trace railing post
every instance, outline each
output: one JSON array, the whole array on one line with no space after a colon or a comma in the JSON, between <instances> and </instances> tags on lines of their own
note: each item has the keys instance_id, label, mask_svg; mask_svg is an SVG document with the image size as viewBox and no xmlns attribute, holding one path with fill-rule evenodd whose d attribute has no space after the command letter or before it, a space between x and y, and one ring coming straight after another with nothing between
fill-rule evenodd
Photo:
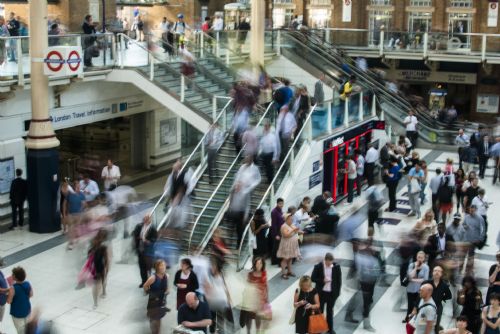
<instances>
[{"instance_id":1,"label":"railing post","mask_svg":"<svg viewBox=\"0 0 500 334\"><path fill-rule=\"evenodd\" d=\"M223 121L223 132L226 132L227 130L227 108L224 108L223 113L222 119Z\"/></svg>"},{"instance_id":2,"label":"railing post","mask_svg":"<svg viewBox=\"0 0 500 334\"><path fill-rule=\"evenodd\" d=\"M220 50L219 35L219 31L217 31L216 36L216 57L219 57L220 55Z\"/></svg>"},{"instance_id":3,"label":"railing post","mask_svg":"<svg viewBox=\"0 0 500 334\"><path fill-rule=\"evenodd\" d=\"M117 45L116 40L116 36L114 35L111 36L112 42L112 47L111 54L113 62L113 65L115 65L117 61L116 56L116 49Z\"/></svg>"},{"instance_id":4,"label":"railing post","mask_svg":"<svg viewBox=\"0 0 500 334\"><path fill-rule=\"evenodd\" d=\"M390 142L392 142L392 125L389 124L387 128L387 135Z\"/></svg>"},{"instance_id":5,"label":"railing post","mask_svg":"<svg viewBox=\"0 0 500 334\"><path fill-rule=\"evenodd\" d=\"M78 35L77 38L77 46L81 46L83 47L82 43L82 39L81 35ZM84 73L82 70L82 73L78 74L78 78L82 78L84 77ZM81 56L82 60L81 59L83 65L84 60L83 62L83 59L84 55L83 48L82 47L82 52ZM82 66L81 64L80 66Z\"/></svg>"},{"instance_id":6,"label":"railing post","mask_svg":"<svg viewBox=\"0 0 500 334\"><path fill-rule=\"evenodd\" d=\"M18 85L20 86L24 86L24 82L23 63L22 44L23 39L22 38L18 38L16 45L17 58L18 62Z\"/></svg>"},{"instance_id":7,"label":"railing post","mask_svg":"<svg viewBox=\"0 0 500 334\"><path fill-rule=\"evenodd\" d=\"M225 63L228 67L230 64L230 54L229 49L226 49Z\"/></svg>"},{"instance_id":8,"label":"railing post","mask_svg":"<svg viewBox=\"0 0 500 334\"><path fill-rule=\"evenodd\" d=\"M205 146L202 142L201 147L201 164L202 166L205 161Z\"/></svg>"},{"instance_id":9,"label":"railing post","mask_svg":"<svg viewBox=\"0 0 500 334\"><path fill-rule=\"evenodd\" d=\"M343 124L346 128L348 126L349 122L349 99L347 96L346 99L344 103L344 117Z\"/></svg>"},{"instance_id":10,"label":"railing post","mask_svg":"<svg viewBox=\"0 0 500 334\"><path fill-rule=\"evenodd\" d=\"M274 184L275 183L271 184L270 196L270 200L269 207L271 208L275 202L275 189Z\"/></svg>"},{"instance_id":11,"label":"railing post","mask_svg":"<svg viewBox=\"0 0 500 334\"><path fill-rule=\"evenodd\" d=\"M204 33L202 30L200 33L200 58L203 58L204 56Z\"/></svg>"},{"instance_id":12,"label":"railing post","mask_svg":"<svg viewBox=\"0 0 500 334\"><path fill-rule=\"evenodd\" d=\"M276 53L279 57L281 54L281 30L278 30L277 33L276 51Z\"/></svg>"},{"instance_id":13,"label":"railing post","mask_svg":"<svg viewBox=\"0 0 500 334\"><path fill-rule=\"evenodd\" d=\"M482 38L481 53L481 57L483 63L486 59L487 41L487 35L483 33Z\"/></svg>"},{"instance_id":14,"label":"railing post","mask_svg":"<svg viewBox=\"0 0 500 334\"><path fill-rule=\"evenodd\" d=\"M182 102L184 102L185 94L185 79L184 75L181 74L181 79L180 77L181 83L180 100Z\"/></svg>"},{"instance_id":15,"label":"railing post","mask_svg":"<svg viewBox=\"0 0 500 334\"><path fill-rule=\"evenodd\" d=\"M217 118L217 97L215 96L213 96L212 101L213 108L212 112L212 116L214 123Z\"/></svg>"},{"instance_id":16,"label":"railing post","mask_svg":"<svg viewBox=\"0 0 500 334\"><path fill-rule=\"evenodd\" d=\"M293 148L291 148L290 155L290 160L289 169L290 175L293 179L294 174L293 169L294 171L295 161L295 154Z\"/></svg>"},{"instance_id":17,"label":"railing post","mask_svg":"<svg viewBox=\"0 0 500 334\"><path fill-rule=\"evenodd\" d=\"M327 27L327 29L325 29L325 41L328 43L330 43L330 31Z\"/></svg>"},{"instance_id":18,"label":"railing post","mask_svg":"<svg viewBox=\"0 0 500 334\"><path fill-rule=\"evenodd\" d=\"M363 96L363 91L360 92L359 101L359 109L358 120L361 121L363 120L364 116Z\"/></svg>"},{"instance_id":19,"label":"railing post","mask_svg":"<svg viewBox=\"0 0 500 334\"><path fill-rule=\"evenodd\" d=\"M150 80L153 81L154 79L154 58L152 54L149 54L150 66Z\"/></svg>"},{"instance_id":20,"label":"railing post","mask_svg":"<svg viewBox=\"0 0 500 334\"><path fill-rule=\"evenodd\" d=\"M120 69L122 69L124 68L124 64L125 48L125 43L127 43L127 41L125 39L125 35L122 35L120 39Z\"/></svg>"},{"instance_id":21,"label":"railing post","mask_svg":"<svg viewBox=\"0 0 500 334\"><path fill-rule=\"evenodd\" d=\"M385 120L385 116L383 108L382 110L381 108L380 117L379 116L380 120L383 120L381 121Z\"/></svg>"},{"instance_id":22,"label":"railing post","mask_svg":"<svg viewBox=\"0 0 500 334\"><path fill-rule=\"evenodd\" d=\"M384 30L381 30L380 33L379 51L379 55L382 56L383 56L384 52Z\"/></svg>"},{"instance_id":23,"label":"railing post","mask_svg":"<svg viewBox=\"0 0 500 334\"><path fill-rule=\"evenodd\" d=\"M376 116L376 95L373 95L372 101L371 114L372 116Z\"/></svg>"},{"instance_id":24,"label":"railing post","mask_svg":"<svg viewBox=\"0 0 500 334\"><path fill-rule=\"evenodd\" d=\"M329 102L327 105L327 130L329 134L332 130L332 116L331 114L332 110L331 106L332 102Z\"/></svg>"},{"instance_id":25,"label":"railing post","mask_svg":"<svg viewBox=\"0 0 500 334\"><path fill-rule=\"evenodd\" d=\"M425 59L427 58L428 46L428 32L426 32L424 33L423 48L423 58Z\"/></svg>"}]
</instances>

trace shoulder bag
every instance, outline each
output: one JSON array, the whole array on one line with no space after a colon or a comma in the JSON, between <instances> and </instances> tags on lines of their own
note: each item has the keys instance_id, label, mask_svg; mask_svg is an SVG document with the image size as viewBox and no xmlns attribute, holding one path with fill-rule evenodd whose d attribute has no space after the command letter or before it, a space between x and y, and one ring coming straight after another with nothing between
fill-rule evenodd
<instances>
[{"instance_id":1,"label":"shoulder bag","mask_svg":"<svg viewBox=\"0 0 500 334\"><path fill-rule=\"evenodd\" d=\"M326 332L330 331L326 320L322 313L318 313L317 315L313 309L311 316L310 314L309 318L308 329L308 333L313 334L317 334Z\"/></svg>"}]
</instances>

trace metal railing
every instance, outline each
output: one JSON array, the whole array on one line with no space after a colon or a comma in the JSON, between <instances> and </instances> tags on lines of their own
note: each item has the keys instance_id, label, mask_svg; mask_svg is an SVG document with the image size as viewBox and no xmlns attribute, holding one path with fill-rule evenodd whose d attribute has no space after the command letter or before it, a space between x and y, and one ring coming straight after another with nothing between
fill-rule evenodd
<instances>
[{"instance_id":1,"label":"metal railing","mask_svg":"<svg viewBox=\"0 0 500 334\"><path fill-rule=\"evenodd\" d=\"M209 227L198 247L198 250L203 250L210 239L213 232L217 227L221 217L224 213L229 201L229 196L232 186L232 182L229 182L228 178L232 175L236 174L237 170L240 166L236 165L246 148L246 143L240 151L228 169L219 183L198 215L194 223L189 236L188 247L188 251L191 252L192 248L191 249L194 234L203 215L210 205L215 196L219 195L223 195L226 199L225 203L216 215L214 220ZM270 114L274 109L274 104L271 103L266 110L255 126L255 132L259 127L264 125L264 120L269 119L271 125L274 120L274 116Z\"/></svg>"},{"instance_id":2,"label":"metal railing","mask_svg":"<svg viewBox=\"0 0 500 334\"><path fill-rule=\"evenodd\" d=\"M203 173L202 172L206 166L206 155L204 141L209 132L206 132L185 161L179 173L181 173L192 164L199 161L199 164L193 176L198 180ZM150 215L153 219L153 223L158 229L161 228L167 227L167 225L163 226L166 222L169 222L169 218L171 214L171 208L158 220L157 214L162 215L163 211L160 204L164 202L166 203L168 194L164 191L151 210ZM230 97L229 100L215 118L214 123L221 125L221 130L226 136L230 126L229 120L230 120L228 113L233 100Z\"/></svg>"}]
</instances>

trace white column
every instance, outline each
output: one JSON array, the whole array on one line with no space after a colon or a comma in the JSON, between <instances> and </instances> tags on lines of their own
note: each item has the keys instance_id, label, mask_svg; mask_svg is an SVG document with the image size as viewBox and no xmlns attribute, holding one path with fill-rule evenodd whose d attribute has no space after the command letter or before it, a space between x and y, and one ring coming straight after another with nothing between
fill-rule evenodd
<instances>
[{"instance_id":1,"label":"white column","mask_svg":"<svg viewBox=\"0 0 500 334\"><path fill-rule=\"evenodd\" d=\"M48 149L58 147L60 143L55 134L52 126L52 122L49 118L49 113L48 96L49 92L48 77L44 75L43 66L44 52L48 45L47 12L47 1L30 0L29 4L30 20L30 45L31 67L31 102L32 118L26 142L26 148L35 150ZM22 62L21 57L18 62Z\"/></svg>"},{"instance_id":2,"label":"white column","mask_svg":"<svg viewBox=\"0 0 500 334\"><path fill-rule=\"evenodd\" d=\"M362 121L364 117L363 107L363 91L360 92L359 101L359 109L358 120L361 121Z\"/></svg>"},{"instance_id":3,"label":"white column","mask_svg":"<svg viewBox=\"0 0 500 334\"><path fill-rule=\"evenodd\" d=\"M264 65L264 55L265 21L264 23L265 15L265 0L252 0L251 3L251 44L250 57L252 65Z\"/></svg>"},{"instance_id":4,"label":"white column","mask_svg":"<svg viewBox=\"0 0 500 334\"><path fill-rule=\"evenodd\" d=\"M346 98L344 105L344 121L343 123L345 127L347 127L349 123L349 98Z\"/></svg>"}]
</instances>

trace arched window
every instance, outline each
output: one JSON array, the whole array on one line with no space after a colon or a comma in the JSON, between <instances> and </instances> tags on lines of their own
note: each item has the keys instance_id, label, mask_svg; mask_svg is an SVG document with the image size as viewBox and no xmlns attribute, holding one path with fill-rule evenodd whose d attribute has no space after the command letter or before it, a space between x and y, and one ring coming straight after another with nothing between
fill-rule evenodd
<instances>
[{"instance_id":1,"label":"arched window","mask_svg":"<svg viewBox=\"0 0 500 334\"><path fill-rule=\"evenodd\" d=\"M379 45L380 33L382 30L386 31L390 31L391 27L392 16L394 9L392 5L392 0L371 0L369 8L369 45Z\"/></svg>"},{"instance_id":2,"label":"arched window","mask_svg":"<svg viewBox=\"0 0 500 334\"><path fill-rule=\"evenodd\" d=\"M472 0L450 0L449 5L451 6L447 10L449 14L449 34L448 49L459 49L463 50L470 49L471 41L471 36L465 34L472 33L472 22L474 11Z\"/></svg>"}]
</instances>

